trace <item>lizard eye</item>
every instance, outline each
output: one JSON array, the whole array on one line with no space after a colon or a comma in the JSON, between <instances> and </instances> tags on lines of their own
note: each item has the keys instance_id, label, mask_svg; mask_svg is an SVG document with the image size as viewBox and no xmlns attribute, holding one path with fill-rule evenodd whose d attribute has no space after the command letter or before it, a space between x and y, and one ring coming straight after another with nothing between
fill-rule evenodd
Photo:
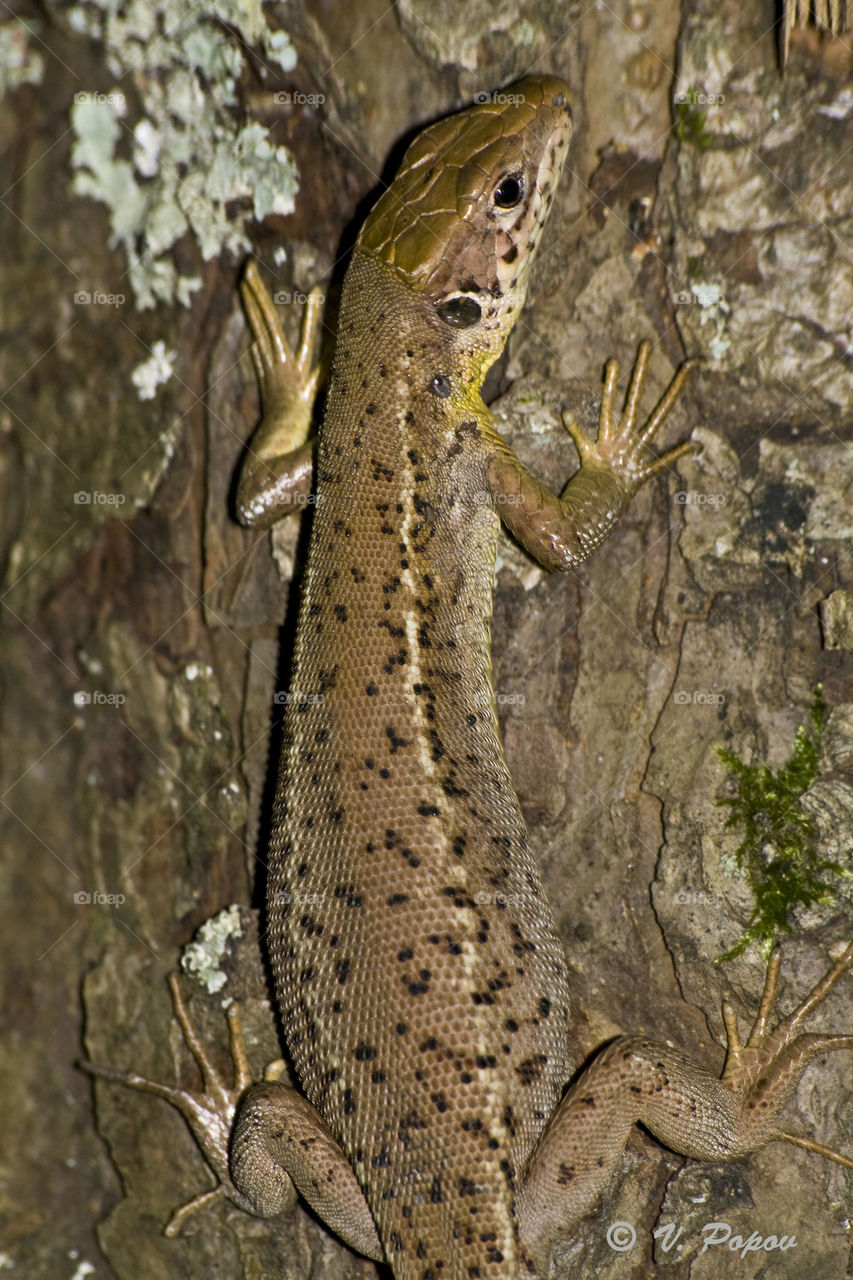
<instances>
[{"instance_id":1,"label":"lizard eye","mask_svg":"<svg viewBox=\"0 0 853 1280\"><path fill-rule=\"evenodd\" d=\"M520 203L523 193L523 180L520 172L504 176L493 193L493 204L500 209L510 209L515 207Z\"/></svg>"}]
</instances>

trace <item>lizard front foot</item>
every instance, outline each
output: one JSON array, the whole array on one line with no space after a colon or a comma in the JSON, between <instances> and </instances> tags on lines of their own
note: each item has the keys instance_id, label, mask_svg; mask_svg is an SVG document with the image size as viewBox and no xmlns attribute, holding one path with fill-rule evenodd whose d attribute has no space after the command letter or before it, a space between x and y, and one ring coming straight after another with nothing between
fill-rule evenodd
<instances>
[{"instance_id":1,"label":"lizard front foot","mask_svg":"<svg viewBox=\"0 0 853 1280\"><path fill-rule=\"evenodd\" d=\"M592 441L583 433L570 413L564 412L563 421L578 450L580 465L559 497L544 487L505 444L493 449L487 463L488 489L507 528L544 568L565 570L582 563L607 537L635 492L653 475L699 447L687 440L659 457L649 457L648 444L673 407L695 362L690 360L681 366L645 425L637 430L636 419L651 345L645 341L640 347L621 418L613 412L613 397L619 370L615 360L607 363L596 441Z\"/></svg>"},{"instance_id":2,"label":"lizard front foot","mask_svg":"<svg viewBox=\"0 0 853 1280\"><path fill-rule=\"evenodd\" d=\"M251 353L259 385L262 418L250 442L241 468L236 497L236 511L241 524L265 528L309 498L313 471L313 447L309 438L314 404L321 375L321 366L313 361L323 302L319 289L313 289L306 299L299 347L295 352L286 340L272 299L253 261L248 262L241 285L241 295L253 338Z\"/></svg>"},{"instance_id":3,"label":"lizard front foot","mask_svg":"<svg viewBox=\"0 0 853 1280\"><path fill-rule=\"evenodd\" d=\"M689 452L698 452L699 446L690 441L684 442L656 458L648 459L648 446L655 433L665 420L676 402L690 373L699 361L691 358L681 365L645 425L638 431L635 425L651 347L647 340L640 344L621 418L613 412L613 398L619 374L619 365L614 358L606 365L596 442L590 441L580 428L570 412L564 411L561 417L577 449L582 469L609 472L630 496L651 476L668 467Z\"/></svg>"}]
</instances>

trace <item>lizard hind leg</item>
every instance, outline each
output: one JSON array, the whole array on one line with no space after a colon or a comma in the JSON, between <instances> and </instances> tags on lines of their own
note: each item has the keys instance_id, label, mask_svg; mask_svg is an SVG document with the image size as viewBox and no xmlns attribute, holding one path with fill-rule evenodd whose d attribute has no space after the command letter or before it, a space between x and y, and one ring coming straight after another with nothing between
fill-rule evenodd
<instances>
[{"instance_id":1,"label":"lizard hind leg","mask_svg":"<svg viewBox=\"0 0 853 1280\"><path fill-rule=\"evenodd\" d=\"M258 1217L272 1217L294 1206L297 1188L325 1222L353 1248L379 1261L384 1255L370 1211L350 1165L319 1113L295 1090L277 1080L283 1062L268 1064L263 1082L253 1086L238 1005L232 1003L227 1012L234 1084L229 1085L210 1057L191 1020L175 974L168 979L176 1021L203 1078L201 1092L166 1085L135 1073L113 1070L85 1061L79 1065L93 1076L162 1098L182 1113L219 1185L194 1197L174 1212L163 1233L171 1237L178 1235L187 1219L201 1208L223 1197Z\"/></svg>"},{"instance_id":2,"label":"lizard hind leg","mask_svg":"<svg viewBox=\"0 0 853 1280\"><path fill-rule=\"evenodd\" d=\"M235 1184L259 1216L268 1217L282 1211L291 1187L295 1186L319 1217L353 1249L379 1262L386 1257L369 1207L348 1159L318 1111L299 1092L284 1084L270 1079L249 1089L239 1109L231 1140L231 1172Z\"/></svg>"},{"instance_id":3,"label":"lizard hind leg","mask_svg":"<svg viewBox=\"0 0 853 1280\"><path fill-rule=\"evenodd\" d=\"M723 1006L730 1052L721 1079L678 1050L643 1037L619 1038L600 1053L575 1082L552 1117L529 1161L519 1196L520 1228L525 1251L544 1275L555 1243L569 1234L572 1225L592 1209L618 1167L633 1125L640 1122L673 1151L703 1161L730 1161L746 1155L777 1139L795 1143L853 1167L850 1158L780 1130L776 1119L812 1058L832 1049L853 1049L853 1035L827 1035L800 1032L801 1024L853 966L853 947L851 943L797 1008L769 1032L768 1027L778 983L779 955L772 956L758 1014L746 1045L741 1043L731 1005Z\"/></svg>"}]
</instances>

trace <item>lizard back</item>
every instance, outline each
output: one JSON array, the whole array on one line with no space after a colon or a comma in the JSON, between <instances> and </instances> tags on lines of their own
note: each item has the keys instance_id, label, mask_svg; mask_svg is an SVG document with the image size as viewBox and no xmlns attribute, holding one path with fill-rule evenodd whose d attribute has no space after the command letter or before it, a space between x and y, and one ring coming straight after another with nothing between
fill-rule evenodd
<instances>
[{"instance_id":1,"label":"lizard back","mask_svg":"<svg viewBox=\"0 0 853 1280\"><path fill-rule=\"evenodd\" d=\"M428 277L404 265L405 229L423 213L389 206L397 231L388 236L389 196L401 201L399 177L366 225L345 282L332 382L318 446L316 509L301 606L271 849L268 893L270 951L288 1046L305 1093L329 1124L355 1167L396 1275L516 1275L515 1182L571 1071L566 1038L568 998L564 956L501 748L492 682L489 631L499 519L487 490L487 457L495 442L477 390L523 302L527 270L559 168L556 144L569 134L558 81L536 80L509 158L505 137L499 167L474 148L474 170L459 168L451 194L475 201L468 219L451 218L441 253L419 254L433 263ZM488 350L476 349L461 325L441 317L441 308L470 298L477 284L478 305L492 307ZM489 225L487 201L508 165L528 194L514 228L501 213ZM437 146L422 134L403 163L421 182L423 161ZM482 128L482 110L453 117Z\"/></svg>"}]
</instances>

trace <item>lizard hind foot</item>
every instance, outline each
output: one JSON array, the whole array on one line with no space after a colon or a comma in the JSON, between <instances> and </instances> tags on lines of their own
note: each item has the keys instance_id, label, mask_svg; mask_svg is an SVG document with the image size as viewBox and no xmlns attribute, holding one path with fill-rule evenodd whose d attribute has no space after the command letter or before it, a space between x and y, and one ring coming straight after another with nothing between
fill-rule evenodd
<instances>
[{"instance_id":1,"label":"lizard hind foot","mask_svg":"<svg viewBox=\"0 0 853 1280\"><path fill-rule=\"evenodd\" d=\"M722 1011L727 1040L727 1055L722 1081L731 1088L742 1090L750 1087L773 1060L798 1040L806 1042L810 1050L809 1056L827 1049L853 1047L853 1035L831 1036L800 1033L800 1028L804 1021L827 997L840 980L853 966L853 941L844 949L829 969L795 1009L771 1029L770 1022L777 999L782 949L775 947L769 958L762 997L746 1044L741 1041L736 1014L730 1002L724 1001Z\"/></svg>"},{"instance_id":2,"label":"lizard hind foot","mask_svg":"<svg viewBox=\"0 0 853 1280\"><path fill-rule=\"evenodd\" d=\"M219 1185L197 1195L175 1210L163 1231L170 1238L178 1235L187 1219L199 1209L225 1196L244 1209L250 1208L244 1196L233 1184L229 1169L230 1132L239 1101L252 1081L238 1005L232 1004L226 1013L234 1081L230 1085L214 1063L192 1022L176 974L168 976L174 1014L185 1042L200 1071L203 1084L201 1092L161 1083L132 1071L122 1071L104 1067L86 1060L79 1063L81 1068L92 1076L161 1098L177 1109L185 1119Z\"/></svg>"},{"instance_id":3,"label":"lizard hind foot","mask_svg":"<svg viewBox=\"0 0 853 1280\"><path fill-rule=\"evenodd\" d=\"M180 1235L187 1220L198 1211L209 1206L227 1195L227 1190L224 1184L220 1183L217 1187L198 1194L182 1205L175 1209L163 1230L163 1235L171 1239Z\"/></svg>"},{"instance_id":4,"label":"lizard hind foot","mask_svg":"<svg viewBox=\"0 0 853 1280\"><path fill-rule=\"evenodd\" d=\"M806 1018L823 1002L843 976L853 968L853 943L849 943L818 982L794 1010L772 1027L771 1019L777 999L782 950L776 946L769 959L764 987L758 1011L745 1044L741 1041L735 1010L729 1001L724 1001L722 1011L727 1040L726 1064L721 1080L729 1089L742 1095L751 1110L778 1110L793 1090L809 1062L819 1054L834 1050L853 1049L853 1034L834 1035L802 1032L800 1028ZM822 1155L849 1168L853 1168L853 1159L810 1139L776 1129L768 1136L768 1140L782 1140Z\"/></svg>"}]
</instances>

